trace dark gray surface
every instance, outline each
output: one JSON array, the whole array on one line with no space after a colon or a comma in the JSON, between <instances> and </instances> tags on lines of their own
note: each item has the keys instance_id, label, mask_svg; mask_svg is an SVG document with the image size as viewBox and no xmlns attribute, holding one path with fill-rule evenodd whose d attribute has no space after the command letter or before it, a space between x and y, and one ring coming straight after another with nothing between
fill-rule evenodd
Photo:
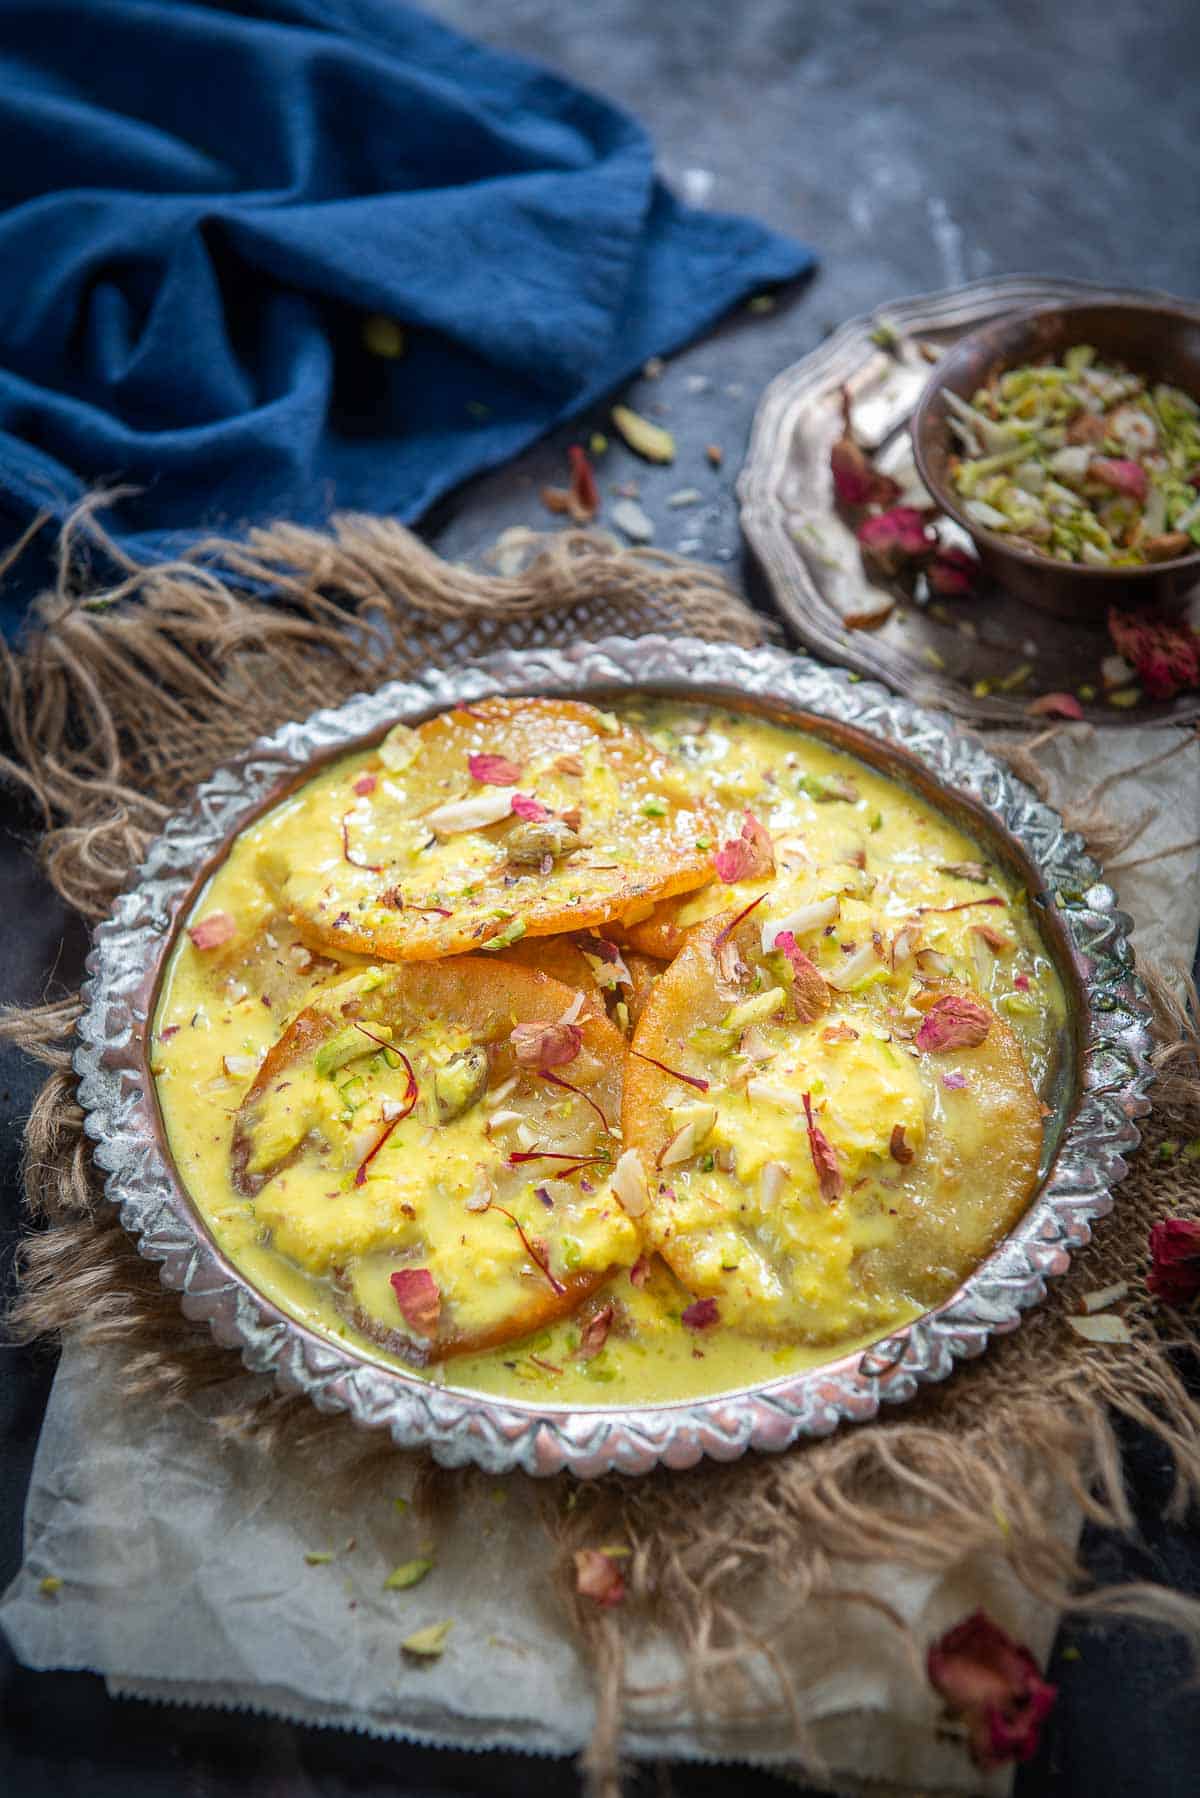
<instances>
[{"instance_id":1,"label":"dark gray surface","mask_svg":"<svg viewBox=\"0 0 1200 1798\"><path fill-rule=\"evenodd\" d=\"M676 466L652 471L615 446L600 471L603 484L635 479L664 548L682 548L745 578L732 489L758 392L775 371L811 348L833 324L899 296L991 273L1033 271L1197 291L1200 275L1188 211L1200 177L1195 5L1010 1L1005 4L789 3L784 0L557 0L439 0L433 11L492 42L548 61L640 113L655 134L667 178L712 206L749 211L817 246L823 264L817 279L764 316L741 315L671 363L660 381L635 383L632 403L661 417L680 439ZM365 1798L388 1793L572 1793L577 1781L566 1765L496 1756L442 1755L251 1719L111 1702L90 1675L31 1675L12 1666L0 1643L0 1791L7 1798ZM1200 1703L1178 1690L1184 1663L1175 1645L1113 1628L1063 1632L1052 1672L1063 1692L1037 1762L1018 1777L1018 1797L1107 1798L1140 1791L1182 1798L1200 1784ZM82 938L31 870L19 838L32 824L0 790L0 999L25 1001L78 980ZM564 445L608 424L603 407L504 470L453 495L427 523L434 540L448 555L472 558L508 524L543 524L537 491L562 477ZM20 1505L52 1365L48 1356L0 1348L0 1581L19 1559ZM1200 1556L1190 1532L1156 1520L1169 1486L1156 1453L1133 1444L1141 1542L1124 1549L1089 1535L1087 1556L1102 1578L1158 1577L1200 1592ZM7 1274L16 1219L19 1129L40 1076L8 1051L0 1053L0 1166L6 1231L0 1261ZM680 1798L796 1789L744 1770L686 1768L672 1774ZM693 484L706 495L704 505L678 513L664 506L667 494ZM720 472L704 459L710 441L725 450ZM688 376L708 378L704 392L689 392Z\"/></svg>"}]
</instances>

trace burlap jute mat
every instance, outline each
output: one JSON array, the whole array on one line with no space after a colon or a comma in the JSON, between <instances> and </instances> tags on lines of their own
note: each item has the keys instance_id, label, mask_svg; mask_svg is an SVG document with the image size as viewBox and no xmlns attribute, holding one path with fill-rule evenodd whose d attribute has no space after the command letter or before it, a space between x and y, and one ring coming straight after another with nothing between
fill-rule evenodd
<instances>
[{"instance_id":1,"label":"burlap jute mat","mask_svg":"<svg viewBox=\"0 0 1200 1798\"><path fill-rule=\"evenodd\" d=\"M905 1627L865 1573L878 1564L940 1574L986 1558L1048 1605L1146 1616L1200 1637L1200 1605L1149 1585L1090 1591L1073 1546L1055 1526L1055 1496L1065 1489L1096 1524L1132 1530L1117 1423L1132 1418L1166 1443L1178 1475L1171 1509L1180 1516L1200 1492L1200 1409L1179 1374L1196 1347L1194 1320L1153 1305L1145 1295L1147 1233L1160 1217L1200 1215L1200 1162L1154 1159L1158 1140L1200 1134L1200 1059L1191 1022L1164 997L1155 1117L1116 1207L1088 1251L1020 1328L893 1415L785 1454L630 1481L540 1484L546 1557L596 1673L597 1724L586 1762L596 1791L617 1789L621 1723L641 1699L623 1677L628 1649L651 1618L681 1652L686 1672L680 1696L695 1716L747 1730L780 1729L803 1755L799 1694L837 1607L872 1607L882 1629ZM41 860L56 890L88 919L103 917L170 811L216 765L263 731L386 679L495 648L623 631L670 630L753 644L765 627L712 570L581 531L532 540L520 571L495 578L443 563L399 525L345 516L326 534L281 525L149 570L123 564L102 584L87 566L99 529L85 513L65 533L59 578L20 648L0 652L3 708L13 752L0 771L33 799L42 821ZM228 1384L232 1357L186 1320L101 1199L69 1068L77 998L5 1016L4 1031L52 1070L28 1122L28 1228L12 1328L25 1339L61 1337L120 1348L126 1391L166 1406ZM357 1484L383 1471L396 1450L299 1400L262 1394L215 1413L214 1427L272 1448L313 1444ZM632 1545L627 1604L604 1612L572 1592L571 1551L618 1540ZM1128 1281L1131 1346L1085 1345L1065 1323L1084 1291ZM431 1514L445 1516L475 1476L425 1467L421 1478ZM761 1620L764 1585L787 1606L789 1646ZM271 604L248 595L247 581L273 590Z\"/></svg>"}]
</instances>

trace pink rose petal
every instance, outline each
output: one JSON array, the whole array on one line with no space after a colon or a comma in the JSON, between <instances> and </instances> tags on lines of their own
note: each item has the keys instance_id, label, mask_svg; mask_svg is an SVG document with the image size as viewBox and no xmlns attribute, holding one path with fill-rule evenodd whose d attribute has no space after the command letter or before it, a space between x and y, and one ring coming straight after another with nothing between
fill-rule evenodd
<instances>
[{"instance_id":1,"label":"pink rose petal","mask_svg":"<svg viewBox=\"0 0 1200 1798\"><path fill-rule=\"evenodd\" d=\"M441 1301L440 1291L431 1273L426 1268L407 1268L390 1274L390 1283L405 1321L413 1331L422 1336L431 1337L435 1332L439 1321Z\"/></svg>"},{"instance_id":2,"label":"pink rose petal","mask_svg":"<svg viewBox=\"0 0 1200 1798\"><path fill-rule=\"evenodd\" d=\"M480 783L501 786L513 786L521 777L522 768L501 754L475 753L468 756L468 770L472 778Z\"/></svg>"},{"instance_id":3,"label":"pink rose petal","mask_svg":"<svg viewBox=\"0 0 1200 1798\"><path fill-rule=\"evenodd\" d=\"M230 940L235 934L235 922L231 915L223 911L215 911L188 928L187 933L195 947L202 951L214 948Z\"/></svg>"}]
</instances>

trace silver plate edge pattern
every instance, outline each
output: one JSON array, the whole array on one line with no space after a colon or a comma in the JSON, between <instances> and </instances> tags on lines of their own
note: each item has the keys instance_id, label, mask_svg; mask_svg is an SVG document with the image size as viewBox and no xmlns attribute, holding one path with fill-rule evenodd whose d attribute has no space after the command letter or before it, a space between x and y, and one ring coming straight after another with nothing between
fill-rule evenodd
<instances>
[{"instance_id":1,"label":"silver plate edge pattern","mask_svg":"<svg viewBox=\"0 0 1200 1798\"><path fill-rule=\"evenodd\" d=\"M360 1425L386 1428L401 1448L427 1447L443 1465L586 1477L692 1466L705 1456L730 1461L750 1449L780 1451L802 1438L826 1436L844 1421L864 1422L983 1351L991 1335L1013 1329L1107 1212L1140 1135L1133 1119L1148 1112L1150 1009L1127 938L1131 925L1082 844L1052 809L942 713L925 711L878 685L773 648L744 649L692 639L649 636L494 654L450 672L433 669L285 725L218 770L153 841L136 879L94 934L74 1062L86 1127L110 1199L144 1257L159 1263L162 1284L182 1294L182 1311L287 1393L304 1392L322 1412L343 1412ZM261 1297L209 1242L158 1139L144 1047L149 968L158 968L169 947L178 910L200 870L255 807L314 758L380 732L384 725L492 693L557 693L599 688L636 689L658 681L720 700L731 695L778 702L840 722L915 754L940 782L981 802L1031 856L1057 898L1087 1001L1079 1100L1048 1178L1017 1227L944 1304L863 1352L742 1391L658 1406L576 1410L513 1404L429 1384L318 1336Z\"/></svg>"}]
</instances>

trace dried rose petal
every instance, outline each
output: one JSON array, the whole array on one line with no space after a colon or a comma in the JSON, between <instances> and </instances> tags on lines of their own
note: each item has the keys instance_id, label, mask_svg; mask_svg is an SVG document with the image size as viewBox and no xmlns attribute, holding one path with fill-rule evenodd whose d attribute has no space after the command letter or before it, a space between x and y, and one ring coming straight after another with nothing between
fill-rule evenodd
<instances>
[{"instance_id":1,"label":"dried rose petal","mask_svg":"<svg viewBox=\"0 0 1200 1798\"><path fill-rule=\"evenodd\" d=\"M719 1321L719 1309L715 1298L706 1298L692 1302L681 1314L681 1322L687 1328L700 1331L714 1327Z\"/></svg>"},{"instance_id":2,"label":"dried rose petal","mask_svg":"<svg viewBox=\"0 0 1200 1798\"><path fill-rule=\"evenodd\" d=\"M893 479L877 471L867 454L854 438L852 430L850 396L844 387L841 394L842 415L842 433L830 450L830 464L836 503L851 510L869 504L887 505L900 495L901 488Z\"/></svg>"},{"instance_id":3,"label":"dried rose petal","mask_svg":"<svg viewBox=\"0 0 1200 1798\"><path fill-rule=\"evenodd\" d=\"M581 1359L591 1360L604 1348L614 1317L614 1306L611 1301L590 1318L583 1328L577 1353Z\"/></svg>"},{"instance_id":4,"label":"dried rose petal","mask_svg":"<svg viewBox=\"0 0 1200 1798\"><path fill-rule=\"evenodd\" d=\"M807 1131L811 1157L818 1179L819 1190L827 1202L833 1203L841 1196L843 1182L834 1149L822 1130L813 1121L811 1094L806 1092L802 1095L807 1124Z\"/></svg>"},{"instance_id":5,"label":"dried rose petal","mask_svg":"<svg viewBox=\"0 0 1200 1798\"><path fill-rule=\"evenodd\" d=\"M1010 939L988 925L982 924L973 924L969 927L971 933L978 936L994 953L998 954L1012 946Z\"/></svg>"},{"instance_id":6,"label":"dried rose petal","mask_svg":"<svg viewBox=\"0 0 1200 1798\"><path fill-rule=\"evenodd\" d=\"M1108 630L1115 648L1134 668L1148 696L1163 701L1200 685L1200 637L1186 625L1152 615L1123 613L1112 607L1108 615Z\"/></svg>"},{"instance_id":7,"label":"dried rose petal","mask_svg":"<svg viewBox=\"0 0 1200 1798\"><path fill-rule=\"evenodd\" d=\"M650 1262L647 1256L643 1255L629 1268L629 1278L632 1285L636 1288L641 1289L645 1287L650 1273Z\"/></svg>"},{"instance_id":8,"label":"dried rose petal","mask_svg":"<svg viewBox=\"0 0 1200 1798\"><path fill-rule=\"evenodd\" d=\"M810 959L797 945L793 931L782 930L776 933L773 946L786 957L792 972L792 1000L797 1017L804 1024L810 1023L828 1009L830 1002L829 990L823 977Z\"/></svg>"},{"instance_id":9,"label":"dried rose petal","mask_svg":"<svg viewBox=\"0 0 1200 1798\"><path fill-rule=\"evenodd\" d=\"M1200 1222L1169 1217L1153 1225L1149 1240L1151 1264L1146 1283L1149 1291L1164 1303L1180 1309L1188 1305L1200 1294Z\"/></svg>"},{"instance_id":10,"label":"dried rose petal","mask_svg":"<svg viewBox=\"0 0 1200 1798\"><path fill-rule=\"evenodd\" d=\"M400 1310L406 1322L419 1336L432 1337L436 1331L440 1314L441 1298L440 1291L431 1273L425 1268L406 1268L392 1273L389 1279Z\"/></svg>"},{"instance_id":11,"label":"dried rose petal","mask_svg":"<svg viewBox=\"0 0 1200 1798\"><path fill-rule=\"evenodd\" d=\"M910 1164L914 1158L914 1152L905 1139L905 1129L903 1125L898 1124L893 1127L890 1140L890 1153L893 1159L902 1165Z\"/></svg>"},{"instance_id":12,"label":"dried rose petal","mask_svg":"<svg viewBox=\"0 0 1200 1798\"><path fill-rule=\"evenodd\" d=\"M939 548L926 568L926 577L931 593L940 598L967 598L975 596L981 566L978 559L962 548L954 546L944 546Z\"/></svg>"},{"instance_id":13,"label":"dried rose petal","mask_svg":"<svg viewBox=\"0 0 1200 1798\"><path fill-rule=\"evenodd\" d=\"M968 1084L966 1074L956 1070L943 1073L941 1078L943 1087L948 1090L963 1090Z\"/></svg>"},{"instance_id":14,"label":"dried rose petal","mask_svg":"<svg viewBox=\"0 0 1200 1798\"><path fill-rule=\"evenodd\" d=\"M976 1046L984 1041L990 1029L991 1015L986 1006L965 995L948 995L939 999L930 1007L915 1038L916 1048L931 1053Z\"/></svg>"},{"instance_id":15,"label":"dried rose petal","mask_svg":"<svg viewBox=\"0 0 1200 1798\"><path fill-rule=\"evenodd\" d=\"M1014 987L1019 990L1024 991L1029 991L1031 987L1031 982L1029 976L1022 972L1014 976Z\"/></svg>"},{"instance_id":16,"label":"dried rose petal","mask_svg":"<svg viewBox=\"0 0 1200 1798\"><path fill-rule=\"evenodd\" d=\"M1025 708L1026 715L1034 717L1044 716L1069 720L1081 720L1084 715L1081 703L1073 694L1062 692L1050 692L1035 698Z\"/></svg>"},{"instance_id":17,"label":"dried rose petal","mask_svg":"<svg viewBox=\"0 0 1200 1798\"><path fill-rule=\"evenodd\" d=\"M743 880L764 878L774 873L775 865L774 852L770 833L747 807L740 836L724 844L715 857L714 864L719 879L726 884L732 884Z\"/></svg>"},{"instance_id":18,"label":"dried rose petal","mask_svg":"<svg viewBox=\"0 0 1200 1798\"><path fill-rule=\"evenodd\" d=\"M985 1770L1010 1760L1027 1761L1036 1753L1041 1725L1055 1704L1057 1689L1043 1680L1029 1649L1013 1641L984 1611L978 1610L946 1633L928 1649L926 1666L929 1680L952 1713L967 1724L969 1749L976 1765Z\"/></svg>"},{"instance_id":19,"label":"dried rose petal","mask_svg":"<svg viewBox=\"0 0 1200 1798\"><path fill-rule=\"evenodd\" d=\"M868 573L879 578L890 579L925 564L936 545L936 539L928 524L926 515L914 507L898 506L865 520L858 527L857 536L863 561Z\"/></svg>"},{"instance_id":20,"label":"dried rose petal","mask_svg":"<svg viewBox=\"0 0 1200 1798\"><path fill-rule=\"evenodd\" d=\"M512 786L519 780L522 772L521 766L500 754L476 753L468 756L468 770L472 779L480 783L501 786Z\"/></svg>"},{"instance_id":21,"label":"dried rose petal","mask_svg":"<svg viewBox=\"0 0 1200 1798\"><path fill-rule=\"evenodd\" d=\"M612 1556L602 1550L583 1549L575 1551L574 1558L577 1594L590 1598L600 1606L607 1608L621 1604L626 1594L626 1585L619 1566Z\"/></svg>"},{"instance_id":22,"label":"dried rose petal","mask_svg":"<svg viewBox=\"0 0 1200 1798\"><path fill-rule=\"evenodd\" d=\"M512 796L511 812L526 822L543 822L551 816L549 810L532 796L518 793Z\"/></svg>"},{"instance_id":23,"label":"dried rose petal","mask_svg":"<svg viewBox=\"0 0 1200 1798\"><path fill-rule=\"evenodd\" d=\"M582 1046L584 1033L578 1024L557 1022L545 1024L533 1023L517 1024L510 1036L518 1065L542 1071L567 1064L576 1058Z\"/></svg>"},{"instance_id":24,"label":"dried rose petal","mask_svg":"<svg viewBox=\"0 0 1200 1798\"><path fill-rule=\"evenodd\" d=\"M1099 457L1091 459L1087 469L1088 478L1104 485L1115 491L1132 497L1140 504L1144 504L1147 496L1147 473L1140 463L1132 460Z\"/></svg>"},{"instance_id":25,"label":"dried rose petal","mask_svg":"<svg viewBox=\"0 0 1200 1798\"><path fill-rule=\"evenodd\" d=\"M902 489L892 478L876 470L866 452L848 436L841 436L830 449L830 465L836 504L847 509L855 509L868 504L886 505L899 496Z\"/></svg>"},{"instance_id":26,"label":"dried rose petal","mask_svg":"<svg viewBox=\"0 0 1200 1798\"><path fill-rule=\"evenodd\" d=\"M364 797L373 793L378 783L376 774L371 773L363 773L353 783L353 790L356 795Z\"/></svg>"},{"instance_id":27,"label":"dried rose petal","mask_svg":"<svg viewBox=\"0 0 1200 1798\"><path fill-rule=\"evenodd\" d=\"M231 915L223 911L215 911L188 928L187 933L195 947L202 951L214 948L230 940L235 932L235 922Z\"/></svg>"},{"instance_id":28,"label":"dried rose petal","mask_svg":"<svg viewBox=\"0 0 1200 1798\"><path fill-rule=\"evenodd\" d=\"M600 498L594 475L586 454L580 445L570 445L567 452L571 467L570 497L572 517L579 523L591 522L600 508Z\"/></svg>"}]
</instances>

